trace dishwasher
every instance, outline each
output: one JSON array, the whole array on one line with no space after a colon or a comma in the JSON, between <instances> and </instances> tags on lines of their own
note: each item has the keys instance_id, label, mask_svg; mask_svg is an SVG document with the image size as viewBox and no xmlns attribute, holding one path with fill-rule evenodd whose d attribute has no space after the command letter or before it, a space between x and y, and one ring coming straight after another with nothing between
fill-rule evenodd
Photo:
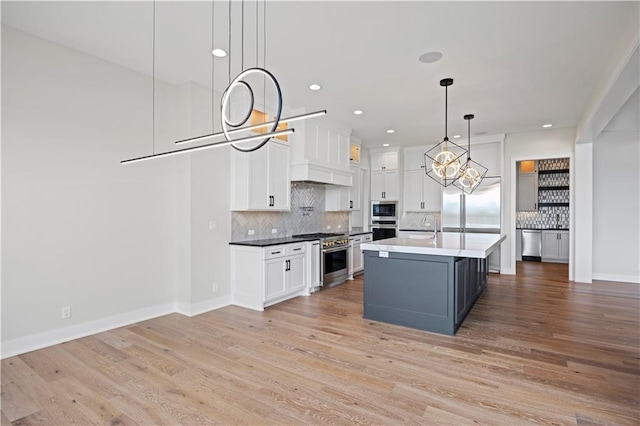
<instances>
[{"instance_id":1,"label":"dishwasher","mask_svg":"<svg viewBox=\"0 0 640 426\"><path fill-rule=\"evenodd\" d=\"M522 261L534 261L541 262L541 230L528 230L524 229L522 232Z\"/></svg>"}]
</instances>

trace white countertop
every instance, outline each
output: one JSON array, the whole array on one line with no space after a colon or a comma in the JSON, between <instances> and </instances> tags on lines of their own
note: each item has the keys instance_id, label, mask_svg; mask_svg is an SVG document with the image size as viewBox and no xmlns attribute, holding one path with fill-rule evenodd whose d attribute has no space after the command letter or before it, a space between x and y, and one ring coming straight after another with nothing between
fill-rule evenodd
<instances>
[{"instance_id":1,"label":"white countertop","mask_svg":"<svg viewBox=\"0 0 640 426\"><path fill-rule=\"evenodd\" d=\"M362 250L385 252L392 252L433 255L466 257L475 258L486 258L506 239L506 235L494 234L468 233L460 233L447 232L438 234L436 239L430 238L393 238L364 243L360 246Z\"/></svg>"}]
</instances>

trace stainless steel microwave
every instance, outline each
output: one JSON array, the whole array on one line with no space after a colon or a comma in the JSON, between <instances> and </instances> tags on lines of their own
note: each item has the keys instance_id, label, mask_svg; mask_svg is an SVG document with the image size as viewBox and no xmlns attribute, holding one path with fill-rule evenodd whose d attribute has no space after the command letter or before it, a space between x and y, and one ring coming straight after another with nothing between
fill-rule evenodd
<instances>
[{"instance_id":1,"label":"stainless steel microwave","mask_svg":"<svg viewBox=\"0 0 640 426\"><path fill-rule=\"evenodd\" d=\"M371 209L371 220L397 219L397 202L373 202Z\"/></svg>"}]
</instances>

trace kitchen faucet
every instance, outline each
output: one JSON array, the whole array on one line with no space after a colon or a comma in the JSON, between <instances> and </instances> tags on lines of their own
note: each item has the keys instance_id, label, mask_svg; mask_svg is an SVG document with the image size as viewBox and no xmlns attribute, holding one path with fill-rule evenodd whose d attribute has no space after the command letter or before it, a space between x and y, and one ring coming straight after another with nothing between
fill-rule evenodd
<instances>
[{"instance_id":1,"label":"kitchen faucet","mask_svg":"<svg viewBox=\"0 0 640 426\"><path fill-rule=\"evenodd\" d=\"M429 215L433 217L433 238L436 239L437 237L437 215L434 213L426 213L423 219L423 225L426 226L430 225L428 222Z\"/></svg>"}]
</instances>

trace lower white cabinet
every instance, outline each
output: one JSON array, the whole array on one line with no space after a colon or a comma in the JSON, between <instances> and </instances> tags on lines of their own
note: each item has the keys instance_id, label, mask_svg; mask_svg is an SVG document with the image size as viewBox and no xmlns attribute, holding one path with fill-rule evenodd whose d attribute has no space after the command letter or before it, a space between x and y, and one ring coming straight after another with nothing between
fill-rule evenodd
<instances>
[{"instance_id":1,"label":"lower white cabinet","mask_svg":"<svg viewBox=\"0 0 640 426\"><path fill-rule=\"evenodd\" d=\"M306 243L307 275L307 287L311 292L319 289L321 282L321 268L320 261L321 257L320 253L321 249L319 240L315 241L310 241Z\"/></svg>"},{"instance_id":2,"label":"lower white cabinet","mask_svg":"<svg viewBox=\"0 0 640 426\"><path fill-rule=\"evenodd\" d=\"M263 247L236 245L231 245L231 279L233 304L256 310L261 310L270 305L301 295L308 295L307 274L306 242Z\"/></svg>"},{"instance_id":3,"label":"lower white cabinet","mask_svg":"<svg viewBox=\"0 0 640 426\"><path fill-rule=\"evenodd\" d=\"M542 261L547 262L568 263L569 259L569 231L563 230L559 231L551 230L542 230Z\"/></svg>"},{"instance_id":4,"label":"lower white cabinet","mask_svg":"<svg viewBox=\"0 0 640 426\"><path fill-rule=\"evenodd\" d=\"M351 259L349 267L349 278L353 278L354 275L363 271L364 267L364 255L361 249L361 244L364 242L368 242L372 241L372 234L370 233L350 237L350 253L351 251L350 259Z\"/></svg>"}]
</instances>

